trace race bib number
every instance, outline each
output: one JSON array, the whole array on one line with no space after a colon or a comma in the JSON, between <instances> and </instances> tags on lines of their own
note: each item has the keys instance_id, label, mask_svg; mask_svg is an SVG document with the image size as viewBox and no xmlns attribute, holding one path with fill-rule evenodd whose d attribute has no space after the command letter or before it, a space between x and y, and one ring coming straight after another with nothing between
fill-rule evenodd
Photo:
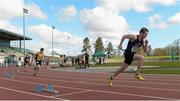
<instances>
[{"instance_id":1,"label":"race bib number","mask_svg":"<svg viewBox=\"0 0 180 101\"><path fill-rule=\"evenodd\" d=\"M138 50L140 46L140 43L135 44L132 48L131 51L131 52L136 53Z\"/></svg>"},{"instance_id":2,"label":"race bib number","mask_svg":"<svg viewBox=\"0 0 180 101\"><path fill-rule=\"evenodd\" d=\"M134 46L133 46L131 50L131 52L135 53L136 51L137 53L138 47Z\"/></svg>"}]
</instances>

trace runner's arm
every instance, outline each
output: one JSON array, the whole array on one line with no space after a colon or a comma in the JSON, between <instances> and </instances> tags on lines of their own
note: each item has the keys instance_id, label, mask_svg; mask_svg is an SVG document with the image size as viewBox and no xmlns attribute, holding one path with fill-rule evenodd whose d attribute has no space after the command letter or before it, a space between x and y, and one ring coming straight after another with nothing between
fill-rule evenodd
<instances>
[{"instance_id":1,"label":"runner's arm","mask_svg":"<svg viewBox=\"0 0 180 101\"><path fill-rule=\"evenodd\" d=\"M143 48L144 52L148 52L147 51L148 40L146 39L147 40L143 41Z\"/></svg>"},{"instance_id":2,"label":"runner's arm","mask_svg":"<svg viewBox=\"0 0 180 101\"><path fill-rule=\"evenodd\" d=\"M122 49L122 45L125 39L128 39L132 41L136 39L138 37L135 35L123 35L123 36L120 43L118 47L120 49Z\"/></svg>"}]
</instances>

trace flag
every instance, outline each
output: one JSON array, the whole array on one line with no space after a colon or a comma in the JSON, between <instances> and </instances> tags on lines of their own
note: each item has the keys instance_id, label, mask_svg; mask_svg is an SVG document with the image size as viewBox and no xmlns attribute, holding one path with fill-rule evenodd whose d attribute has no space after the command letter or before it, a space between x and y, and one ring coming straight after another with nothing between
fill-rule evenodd
<instances>
[{"instance_id":1,"label":"flag","mask_svg":"<svg viewBox=\"0 0 180 101\"><path fill-rule=\"evenodd\" d=\"M23 7L23 12L26 13L28 13L28 10L24 8Z\"/></svg>"}]
</instances>

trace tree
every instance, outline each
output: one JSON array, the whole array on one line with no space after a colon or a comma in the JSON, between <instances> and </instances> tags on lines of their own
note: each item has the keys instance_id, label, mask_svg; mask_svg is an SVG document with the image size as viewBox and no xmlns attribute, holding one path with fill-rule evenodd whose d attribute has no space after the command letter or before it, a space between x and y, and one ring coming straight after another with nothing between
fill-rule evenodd
<instances>
[{"instance_id":1,"label":"tree","mask_svg":"<svg viewBox=\"0 0 180 101\"><path fill-rule=\"evenodd\" d=\"M156 56L169 56L170 54L170 46L163 48L155 48L153 53L155 57Z\"/></svg>"},{"instance_id":2,"label":"tree","mask_svg":"<svg viewBox=\"0 0 180 101\"><path fill-rule=\"evenodd\" d=\"M172 44L167 46L168 47L160 48L155 48L153 51L153 55L158 56L170 56L173 50L173 54L176 56L179 56L180 54L180 39L176 39L178 40L175 40ZM180 58L179 59L180 61Z\"/></svg>"},{"instance_id":3,"label":"tree","mask_svg":"<svg viewBox=\"0 0 180 101\"><path fill-rule=\"evenodd\" d=\"M98 37L95 43L94 48L95 46L95 51L104 51L104 47L102 42L102 38L100 37Z\"/></svg>"},{"instance_id":4,"label":"tree","mask_svg":"<svg viewBox=\"0 0 180 101\"><path fill-rule=\"evenodd\" d=\"M108 59L110 54L113 50L113 46L111 42L109 42L106 49L108 55Z\"/></svg>"},{"instance_id":5,"label":"tree","mask_svg":"<svg viewBox=\"0 0 180 101\"><path fill-rule=\"evenodd\" d=\"M148 48L147 52L147 56L153 55L152 54L153 51L151 45L147 45L149 46L146 48Z\"/></svg>"},{"instance_id":6,"label":"tree","mask_svg":"<svg viewBox=\"0 0 180 101\"><path fill-rule=\"evenodd\" d=\"M177 61L179 59L180 60L180 39L178 39L176 40L172 43L171 48L172 48L174 52L174 56L179 56L179 58L176 58Z\"/></svg>"},{"instance_id":7,"label":"tree","mask_svg":"<svg viewBox=\"0 0 180 101\"><path fill-rule=\"evenodd\" d=\"M83 48L81 52L87 52L87 49L91 47L89 44L90 42L88 37L86 37L83 41Z\"/></svg>"}]
</instances>

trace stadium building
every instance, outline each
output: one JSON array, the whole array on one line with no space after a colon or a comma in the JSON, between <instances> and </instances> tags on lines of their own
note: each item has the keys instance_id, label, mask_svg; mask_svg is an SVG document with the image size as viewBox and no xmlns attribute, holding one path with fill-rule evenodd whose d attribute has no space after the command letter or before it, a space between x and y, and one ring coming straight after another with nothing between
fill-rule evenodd
<instances>
[{"instance_id":1,"label":"stadium building","mask_svg":"<svg viewBox=\"0 0 180 101\"><path fill-rule=\"evenodd\" d=\"M17 60L18 57L22 57L24 53L22 52L24 52L24 48L22 48L23 44L22 45L24 38L24 36L16 33L12 32L2 29L0 29L0 66L2 66L2 63L3 65L6 61L11 62L15 62L13 61ZM25 49L26 50L26 54L27 53L33 52L31 50ZM31 38L27 37L25 37L25 40L32 40Z\"/></svg>"}]
</instances>

